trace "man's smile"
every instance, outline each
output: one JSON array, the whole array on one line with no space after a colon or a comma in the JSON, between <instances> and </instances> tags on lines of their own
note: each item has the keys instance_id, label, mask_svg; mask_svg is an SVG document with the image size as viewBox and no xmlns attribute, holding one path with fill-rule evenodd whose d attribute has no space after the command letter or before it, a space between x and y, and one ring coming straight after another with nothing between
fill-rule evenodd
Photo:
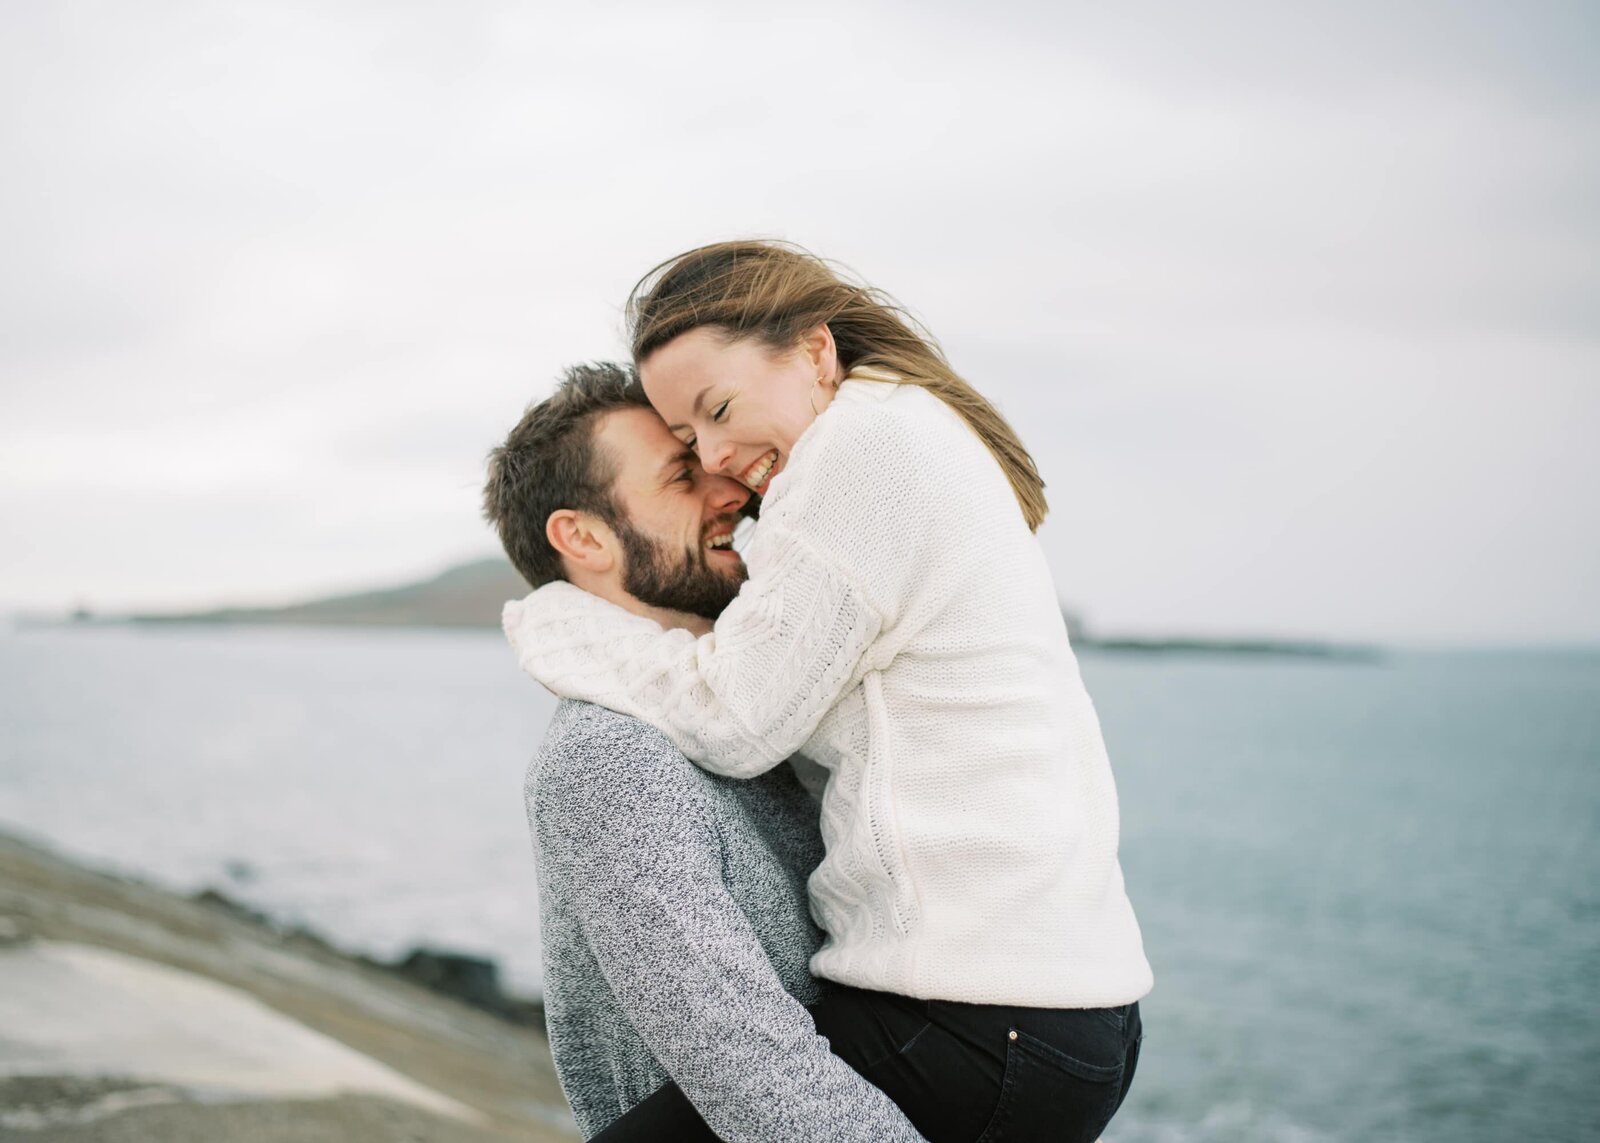
<instances>
[{"instance_id":1,"label":"man's smile","mask_svg":"<svg viewBox=\"0 0 1600 1143\"><path fill-rule=\"evenodd\" d=\"M742 558L733 546L734 531L737 520L724 518L713 522L705 531L702 546L708 559L716 558L721 562L741 563Z\"/></svg>"}]
</instances>

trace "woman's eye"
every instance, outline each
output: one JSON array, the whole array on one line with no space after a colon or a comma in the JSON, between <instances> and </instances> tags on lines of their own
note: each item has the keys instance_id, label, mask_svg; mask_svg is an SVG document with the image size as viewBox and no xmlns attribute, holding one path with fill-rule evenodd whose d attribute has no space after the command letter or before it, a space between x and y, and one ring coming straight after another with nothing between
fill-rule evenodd
<instances>
[{"instance_id":1,"label":"woman's eye","mask_svg":"<svg viewBox=\"0 0 1600 1143\"><path fill-rule=\"evenodd\" d=\"M692 436L684 441L684 446L693 451L698 455L698 442L697 437Z\"/></svg>"},{"instance_id":2,"label":"woman's eye","mask_svg":"<svg viewBox=\"0 0 1600 1143\"><path fill-rule=\"evenodd\" d=\"M714 423L719 423L724 419L731 400L723 402L713 410L712 419Z\"/></svg>"}]
</instances>

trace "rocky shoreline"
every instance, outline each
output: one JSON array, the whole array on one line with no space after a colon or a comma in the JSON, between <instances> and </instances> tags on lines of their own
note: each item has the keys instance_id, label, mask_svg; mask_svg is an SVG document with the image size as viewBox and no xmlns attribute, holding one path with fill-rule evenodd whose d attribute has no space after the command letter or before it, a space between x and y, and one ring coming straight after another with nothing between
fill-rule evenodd
<instances>
[{"instance_id":1,"label":"rocky shoreline","mask_svg":"<svg viewBox=\"0 0 1600 1143\"><path fill-rule=\"evenodd\" d=\"M189 899L271 931L278 939L297 946L315 948L403 978L429 990L450 997L513 1023L544 1032L544 1010L542 1001L508 992L502 985L499 966L494 960L450 950L419 946L393 962L338 948L312 929L301 926L287 925L213 887L194 893Z\"/></svg>"},{"instance_id":2,"label":"rocky shoreline","mask_svg":"<svg viewBox=\"0 0 1600 1143\"><path fill-rule=\"evenodd\" d=\"M491 963L422 950L395 966L345 954L309 932L283 929L214 892L188 899L138 881L90 870L37 846L0 834L0 1087L0 1136L44 1143L137 1140L341 1141L436 1140L445 1143L572 1140L578 1137L555 1077L537 1006L503 994Z\"/></svg>"}]
</instances>

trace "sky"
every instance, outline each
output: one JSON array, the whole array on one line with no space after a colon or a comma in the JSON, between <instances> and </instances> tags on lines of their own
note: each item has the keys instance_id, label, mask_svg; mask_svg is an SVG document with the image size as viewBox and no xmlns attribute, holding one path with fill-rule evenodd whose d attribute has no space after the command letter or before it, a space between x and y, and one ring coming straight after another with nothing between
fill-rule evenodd
<instances>
[{"instance_id":1,"label":"sky","mask_svg":"<svg viewBox=\"0 0 1600 1143\"><path fill-rule=\"evenodd\" d=\"M897 297L935 333L955 366L1015 423L1045 475L1053 511L1041 534L1063 600L1102 633L1282 636L1414 644L1600 642L1600 66L1600 9L1586 3L858 3L801 5L474 2L16 3L0 6L0 610L149 609L278 602L408 581L497 549L478 512L485 454L571 362L624 356L621 305L640 274L707 240L758 235L798 241Z\"/></svg>"}]
</instances>

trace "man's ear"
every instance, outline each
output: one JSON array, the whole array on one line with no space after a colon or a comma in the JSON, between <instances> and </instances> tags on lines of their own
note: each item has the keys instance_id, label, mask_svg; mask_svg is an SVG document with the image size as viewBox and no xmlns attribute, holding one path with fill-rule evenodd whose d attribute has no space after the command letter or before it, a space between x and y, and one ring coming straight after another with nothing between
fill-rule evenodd
<instances>
[{"instance_id":1,"label":"man's ear","mask_svg":"<svg viewBox=\"0 0 1600 1143\"><path fill-rule=\"evenodd\" d=\"M546 524L546 535L550 544L570 567L579 568L595 574L603 574L611 570L617 557L618 543L614 533L605 523L591 514L569 509L560 509L550 514Z\"/></svg>"},{"instance_id":2,"label":"man's ear","mask_svg":"<svg viewBox=\"0 0 1600 1143\"><path fill-rule=\"evenodd\" d=\"M801 351L805 354L824 385L835 386L841 380L834 337L828 325L825 323L815 327L803 335L800 344Z\"/></svg>"}]
</instances>

